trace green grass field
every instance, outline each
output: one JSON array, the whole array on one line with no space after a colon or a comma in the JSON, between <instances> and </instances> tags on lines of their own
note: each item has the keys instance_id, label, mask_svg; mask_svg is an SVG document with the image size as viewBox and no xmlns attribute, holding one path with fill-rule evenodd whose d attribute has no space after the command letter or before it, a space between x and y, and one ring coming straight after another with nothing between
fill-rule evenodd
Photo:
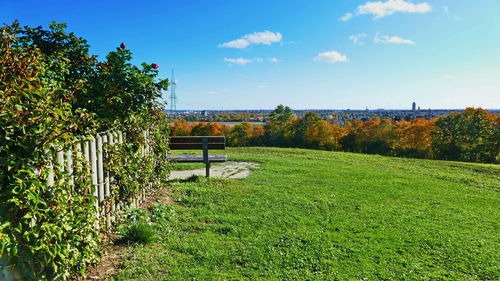
<instances>
[{"instance_id":1,"label":"green grass field","mask_svg":"<svg viewBox=\"0 0 500 281\"><path fill-rule=\"evenodd\" d=\"M260 162L261 168L244 180L214 180L172 184L173 199L178 203L159 207L152 214L159 237L157 241L145 246L135 246L123 262L123 268L114 278L118 280L500 280L499 228L500 216L500 167L493 165L383 157L379 156L295 149L252 148L234 148L227 151L230 160Z\"/></svg>"}]
</instances>

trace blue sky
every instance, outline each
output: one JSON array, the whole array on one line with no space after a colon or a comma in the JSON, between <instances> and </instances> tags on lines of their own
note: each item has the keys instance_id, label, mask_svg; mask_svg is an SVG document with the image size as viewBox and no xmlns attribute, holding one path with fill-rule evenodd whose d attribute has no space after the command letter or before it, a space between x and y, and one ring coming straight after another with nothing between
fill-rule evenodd
<instances>
[{"instance_id":1,"label":"blue sky","mask_svg":"<svg viewBox=\"0 0 500 281\"><path fill-rule=\"evenodd\" d=\"M270 109L281 103L296 109L329 108L344 109L377 108L396 109L409 108L414 99L421 108L462 108L470 106L489 108L500 108L500 0L373 0L353 1L317 0L236 0L128 1L40 1L0 0L0 21L6 24L17 18L23 25L47 27L49 21L66 22L69 30L87 39L92 47L91 52L103 57L123 41L134 54L134 63L153 62L160 64L160 76L167 78L174 67L177 82L178 109Z\"/></svg>"}]
</instances>

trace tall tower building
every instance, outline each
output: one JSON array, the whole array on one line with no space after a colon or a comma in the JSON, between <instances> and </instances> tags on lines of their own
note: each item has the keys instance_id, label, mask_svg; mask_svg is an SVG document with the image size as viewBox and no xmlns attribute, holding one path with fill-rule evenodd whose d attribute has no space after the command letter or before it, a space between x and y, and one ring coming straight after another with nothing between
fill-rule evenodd
<instances>
[{"instance_id":1,"label":"tall tower building","mask_svg":"<svg viewBox=\"0 0 500 281\"><path fill-rule=\"evenodd\" d=\"M416 109L416 102L413 102L412 105L412 111L415 111Z\"/></svg>"}]
</instances>

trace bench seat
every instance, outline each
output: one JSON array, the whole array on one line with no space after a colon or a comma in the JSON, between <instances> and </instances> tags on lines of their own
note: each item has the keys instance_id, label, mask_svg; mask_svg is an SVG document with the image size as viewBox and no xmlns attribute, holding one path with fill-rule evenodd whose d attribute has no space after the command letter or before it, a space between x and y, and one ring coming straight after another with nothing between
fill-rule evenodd
<instances>
[{"instance_id":1,"label":"bench seat","mask_svg":"<svg viewBox=\"0 0 500 281\"><path fill-rule=\"evenodd\" d=\"M168 155L167 159L175 161L179 163L194 163L203 162L203 155ZM227 155L210 155L208 156L209 162L226 162L227 160Z\"/></svg>"},{"instance_id":2,"label":"bench seat","mask_svg":"<svg viewBox=\"0 0 500 281\"><path fill-rule=\"evenodd\" d=\"M225 149L225 136L175 136L170 138L169 148L172 150L187 150L200 149L203 151L203 155L171 155L167 156L168 159L180 163L205 163L206 173L206 177L210 177L210 162L227 162L227 155L209 155L209 149L214 149L221 150Z\"/></svg>"}]
</instances>

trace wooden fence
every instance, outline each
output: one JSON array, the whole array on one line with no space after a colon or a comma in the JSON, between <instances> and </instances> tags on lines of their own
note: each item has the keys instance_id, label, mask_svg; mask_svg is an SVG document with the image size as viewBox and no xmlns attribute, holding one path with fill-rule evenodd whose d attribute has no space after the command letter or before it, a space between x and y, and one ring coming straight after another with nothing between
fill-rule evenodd
<instances>
[{"instance_id":1,"label":"wooden fence","mask_svg":"<svg viewBox=\"0 0 500 281\"><path fill-rule=\"evenodd\" d=\"M107 153L107 146L104 144L122 144L125 140L125 133L118 131L107 131L90 137L89 140L77 143L75 151L69 150L57 149L53 155L53 161L48 166L49 174L46 185L50 186L55 183L54 169L54 165L58 164L59 169L63 169L69 176L70 183L74 182L75 177L79 176L74 173L74 161L81 159L89 163L92 183L95 187L94 195L97 200L95 201L96 215L98 219L103 218L105 222L106 227L109 227L116 217L117 212L123 208L120 203L113 200L106 200L113 194L113 176L111 172L106 169ZM143 188L138 196L132 199L131 206L136 207L144 201L146 196L146 188ZM149 142L145 141L146 145L142 147L141 152L142 157L149 155L150 151ZM143 132L145 140L149 140L149 130Z\"/></svg>"}]
</instances>

